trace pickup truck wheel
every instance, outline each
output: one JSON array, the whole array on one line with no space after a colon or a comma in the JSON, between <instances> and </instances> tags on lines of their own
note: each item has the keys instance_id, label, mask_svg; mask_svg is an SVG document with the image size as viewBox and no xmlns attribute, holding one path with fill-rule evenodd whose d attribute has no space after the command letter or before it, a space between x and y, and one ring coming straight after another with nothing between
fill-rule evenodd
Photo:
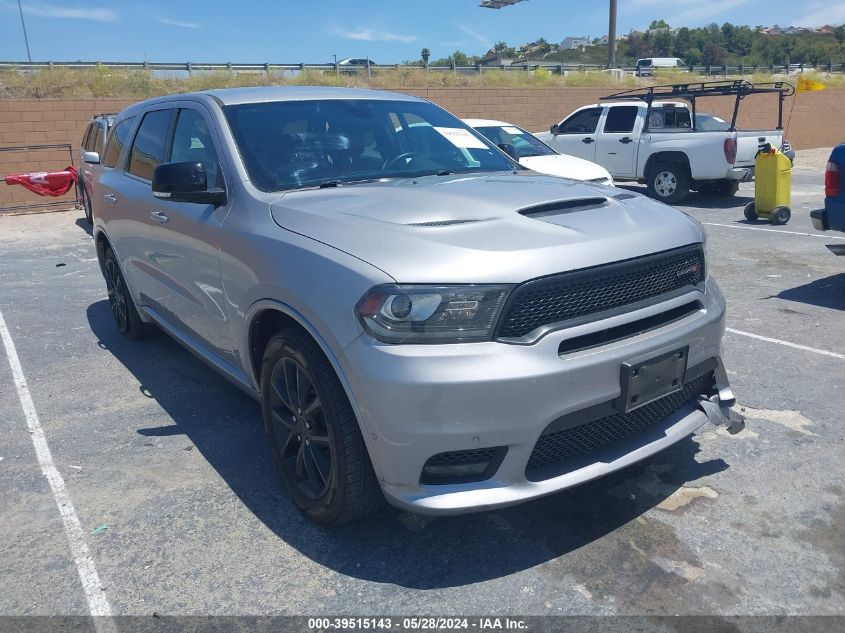
<instances>
[{"instance_id":1,"label":"pickup truck wheel","mask_svg":"<svg viewBox=\"0 0 845 633\"><path fill-rule=\"evenodd\" d=\"M650 196L668 204L675 204L686 198L689 192L690 179L685 167L679 163L658 163L651 170L647 179L647 191Z\"/></svg>"},{"instance_id":2,"label":"pickup truck wheel","mask_svg":"<svg viewBox=\"0 0 845 633\"><path fill-rule=\"evenodd\" d=\"M128 289L116 258L111 248L107 247L104 254L104 265L103 270L107 288L109 305L114 320L120 333L130 339L140 339L145 337L148 332L146 324L141 320Z\"/></svg>"},{"instance_id":3,"label":"pickup truck wheel","mask_svg":"<svg viewBox=\"0 0 845 633\"><path fill-rule=\"evenodd\" d=\"M321 525L339 525L370 515L383 504L384 500L356 419L345 393L332 367L318 346L307 334L296 328L286 328L274 335L267 344L261 368L261 390L263 418L279 476L294 502L308 518Z\"/></svg>"}]
</instances>

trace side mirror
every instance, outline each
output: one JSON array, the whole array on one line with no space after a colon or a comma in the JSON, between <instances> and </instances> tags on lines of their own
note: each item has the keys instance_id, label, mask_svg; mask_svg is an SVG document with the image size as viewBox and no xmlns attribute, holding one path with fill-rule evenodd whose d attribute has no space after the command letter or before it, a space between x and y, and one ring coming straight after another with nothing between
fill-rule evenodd
<instances>
[{"instance_id":1,"label":"side mirror","mask_svg":"<svg viewBox=\"0 0 845 633\"><path fill-rule=\"evenodd\" d=\"M512 158L517 161L518 161L520 157L518 151L514 145L505 143L499 143L498 147Z\"/></svg>"},{"instance_id":2,"label":"side mirror","mask_svg":"<svg viewBox=\"0 0 845 633\"><path fill-rule=\"evenodd\" d=\"M211 204L218 206L225 203L226 199L225 191L221 189L209 189L206 170L204 164L197 162L177 162L160 164L154 171L152 183L152 192L154 197L174 202L184 202L202 204Z\"/></svg>"},{"instance_id":3,"label":"side mirror","mask_svg":"<svg viewBox=\"0 0 845 633\"><path fill-rule=\"evenodd\" d=\"M559 134L559 124L553 124L550 129L550 133L555 136Z\"/></svg>"},{"instance_id":4,"label":"side mirror","mask_svg":"<svg viewBox=\"0 0 845 633\"><path fill-rule=\"evenodd\" d=\"M90 164L100 164L100 159L98 152L89 151L83 151L82 156L84 162Z\"/></svg>"}]
</instances>

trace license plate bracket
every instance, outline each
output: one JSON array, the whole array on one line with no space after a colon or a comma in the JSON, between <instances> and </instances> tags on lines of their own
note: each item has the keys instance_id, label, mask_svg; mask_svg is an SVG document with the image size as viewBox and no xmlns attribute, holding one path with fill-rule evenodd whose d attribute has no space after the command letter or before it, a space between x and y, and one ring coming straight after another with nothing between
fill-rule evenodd
<instances>
[{"instance_id":1,"label":"license plate bracket","mask_svg":"<svg viewBox=\"0 0 845 633\"><path fill-rule=\"evenodd\" d=\"M629 412L683 389L688 355L688 346L662 355L645 359L640 359L622 363L620 380L621 386L621 394L617 402L617 408L622 411Z\"/></svg>"}]
</instances>

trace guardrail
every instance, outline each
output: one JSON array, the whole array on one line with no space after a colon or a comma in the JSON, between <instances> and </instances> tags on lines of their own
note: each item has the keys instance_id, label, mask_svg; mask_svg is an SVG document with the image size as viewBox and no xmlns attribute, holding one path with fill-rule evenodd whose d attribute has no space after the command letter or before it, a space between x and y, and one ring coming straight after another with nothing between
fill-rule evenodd
<instances>
[{"instance_id":1,"label":"guardrail","mask_svg":"<svg viewBox=\"0 0 845 633\"><path fill-rule=\"evenodd\" d=\"M22 72L60 68L77 69L108 68L165 72L183 72L190 75L196 72L213 72L283 74L313 70L325 72L354 74L414 68L436 73L441 72L482 73L486 71L497 70L508 72L533 71L542 68L554 74L605 70L605 66L596 64L578 64L537 61L518 62L509 65L485 64L480 63L470 66L421 66L400 64L388 65L373 64L356 66L331 63L323 64L295 63L253 63L143 62L98 61L86 62L49 61L45 62L0 62L0 69ZM814 71L825 73L845 73L845 63L831 63L813 66L802 64L758 65L700 65L687 67L683 70L692 74L708 76L741 76L757 74L787 74ZM636 67L621 67L625 73L636 73Z\"/></svg>"}]
</instances>

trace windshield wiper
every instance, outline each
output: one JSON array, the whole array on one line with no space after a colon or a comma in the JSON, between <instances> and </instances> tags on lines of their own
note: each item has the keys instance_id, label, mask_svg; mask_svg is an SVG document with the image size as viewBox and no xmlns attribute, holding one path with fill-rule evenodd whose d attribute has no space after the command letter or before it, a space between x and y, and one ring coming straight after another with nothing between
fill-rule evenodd
<instances>
[{"instance_id":1,"label":"windshield wiper","mask_svg":"<svg viewBox=\"0 0 845 633\"><path fill-rule=\"evenodd\" d=\"M438 176L444 176L451 175L455 174L455 171L450 169L445 169L440 171L439 171L435 174Z\"/></svg>"}]
</instances>

